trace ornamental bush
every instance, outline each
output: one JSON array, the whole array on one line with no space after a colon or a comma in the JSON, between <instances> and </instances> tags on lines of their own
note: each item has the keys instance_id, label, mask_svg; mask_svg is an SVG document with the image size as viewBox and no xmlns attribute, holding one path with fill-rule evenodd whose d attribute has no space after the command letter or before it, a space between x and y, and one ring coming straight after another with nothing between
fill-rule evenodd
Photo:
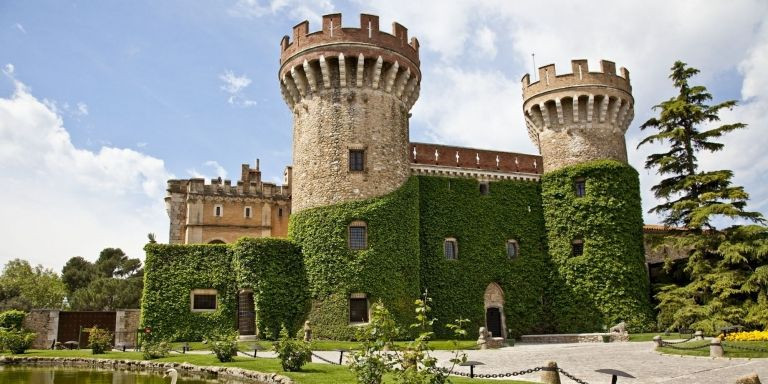
<instances>
[{"instance_id":1,"label":"ornamental bush","mask_svg":"<svg viewBox=\"0 0 768 384\"><path fill-rule=\"evenodd\" d=\"M731 341L768 341L768 330L763 331L759 331L747 331L730 333L724 337L724 340ZM723 338L722 333L719 337Z\"/></svg>"},{"instance_id":2,"label":"ornamental bush","mask_svg":"<svg viewBox=\"0 0 768 384\"><path fill-rule=\"evenodd\" d=\"M0 328L0 350L9 350L13 354L22 354L31 347L36 337L36 333L20 329L8 329Z\"/></svg>"},{"instance_id":3,"label":"ornamental bush","mask_svg":"<svg viewBox=\"0 0 768 384\"><path fill-rule=\"evenodd\" d=\"M146 360L161 358L166 357L170 352L171 348L171 344L166 341L159 341L145 340L142 344L142 348L143 358Z\"/></svg>"},{"instance_id":4,"label":"ornamental bush","mask_svg":"<svg viewBox=\"0 0 768 384\"><path fill-rule=\"evenodd\" d=\"M102 354L111 349L112 343L113 334L106 329L102 329L97 326L95 326L89 330L88 342L92 350L92 354Z\"/></svg>"},{"instance_id":5,"label":"ornamental bush","mask_svg":"<svg viewBox=\"0 0 768 384\"><path fill-rule=\"evenodd\" d=\"M0 328L15 329L21 329L24 320L26 315L26 312L18 310L7 310L0 313Z\"/></svg>"},{"instance_id":6,"label":"ornamental bush","mask_svg":"<svg viewBox=\"0 0 768 384\"><path fill-rule=\"evenodd\" d=\"M311 351L309 343L302 340L291 338L286 328L282 327L279 335L280 335L279 339L274 344L274 349L281 362L282 370L291 372L300 371L302 366L311 360Z\"/></svg>"},{"instance_id":7,"label":"ornamental bush","mask_svg":"<svg viewBox=\"0 0 768 384\"><path fill-rule=\"evenodd\" d=\"M228 362L232 361L238 350L237 342L238 332L229 332L227 333L221 333L213 335L209 340L210 346L211 349L220 362Z\"/></svg>"}]
</instances>

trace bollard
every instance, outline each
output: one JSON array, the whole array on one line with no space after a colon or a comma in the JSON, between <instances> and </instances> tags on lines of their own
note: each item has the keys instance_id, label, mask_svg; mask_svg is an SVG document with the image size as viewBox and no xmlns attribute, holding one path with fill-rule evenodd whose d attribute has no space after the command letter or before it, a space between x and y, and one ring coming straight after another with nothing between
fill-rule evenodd
<instances>
[{"instance_id":1,"label":"bollard","mask_svg":"<svg viewBox=\"0 0 768 384\"><path fill-rule=\"evenodd\" d=\"M738 378L735 384L761 384L761 382L756 372L748 375L746 375Z\"/></svg>"},{"instance_id":2,"label":"bollard","mask_svg":"<svg viewBox=\"0 0 768 384\"><path fill-rule=\"evenodd\" d=\"M663 341L661 336L659 335L657 335L653 337L653 341L655 342L657 348L659 348L663 347Z\"/></svg>"},{"instance_id":3,"label":"bollard","mask_svg":"<svg viewBox=\"0 0 768 384\"><path fill-rule=\"evenodd\" d=\"M307 342L311 342L312 337L312 333L311 324L309 320L306 320L304 324L303 330L304 332L304 341Z\"/></svg>"},{"instance_id":4,"label":"bollard","mask_svg":"<svg viewBox=\"0 0 768 384\"><path fill-rule=\"evenodd\" d=\"M476 343L482 351L488 349L488 340L489 338L488 333L485 327L480 327L478 331L479 335Z\"/></svg>"},{"instance_id":5,"label":"bollard","mask_svg":"<svg viewBox=\"0 0 768 384\"><path fill-rule=\"evenodd\" d=\"M696 331L694 335L695 340L704 340L704 336L703 332L699 330L700 331Z\"/></svg>"},{"instance_id":6,"label":"bollard","mask_svg":"<svg viewBox=\"0 0 768 384\"><path fill-rule=\"evenodd\" d=\"M541 372L540 381L545 384L561 384L557 363L553 361L549 361Z\"/></svg>"},{"instance_id":7,"label":"bollard","mask_svg":"<svg viewBox=\"0 0 768 384\"><path fill-rule=\"evenodd\" d=\"M710 357L724 357L724 352L722 347L720 337L716 337L711 340L710 347Z\"/></svg>"}]
</instances>

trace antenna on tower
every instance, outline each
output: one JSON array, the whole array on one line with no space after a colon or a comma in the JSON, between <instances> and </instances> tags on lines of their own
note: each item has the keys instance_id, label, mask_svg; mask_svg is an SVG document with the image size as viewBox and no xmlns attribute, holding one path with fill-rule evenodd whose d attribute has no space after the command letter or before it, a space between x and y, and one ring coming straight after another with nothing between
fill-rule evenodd
<instances>
[{"instance_id":1,"label":"antenna on tower","mask_svg":"<svg viewBox=\"0 0 768 384\"><path fill-rule=\"evenodd\" d=\"M531 54L532 60L532 66L533 64L532 72L536 78L535 77L534 81L538 81L537 73L536 69L535 58L535 53L533 53Z\"/></svg>"}]
</instances>

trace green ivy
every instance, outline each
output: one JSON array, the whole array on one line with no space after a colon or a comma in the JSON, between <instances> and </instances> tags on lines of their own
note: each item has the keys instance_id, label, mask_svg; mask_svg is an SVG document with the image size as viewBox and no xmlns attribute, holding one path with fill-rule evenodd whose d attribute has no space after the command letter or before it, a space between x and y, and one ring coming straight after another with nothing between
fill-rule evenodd
<instances>
[{"instance_id":1,"label":"green ivy","mask_svg":"<svg viewBox=\"0 0 768 384\"><path fill-rule=\"evenodd\" d=\"M382 197L305 210L292 215L289 226L289 237L301 245L302 249L312 302L309 319L313 326L313 335L318 338L349 339L354 336L354 327L349 326L348 298L351 293L360 292L368 294L370 304L380 299L400 324L407 324L413 311L413 302L419 295L419 240L418 179L412 178L398 190ZM367 248L362 250L350 250L347 244L348 225L357 219L367 223Z\"/></svg>"},{"instance_id":2,"label":"green ivy","mask_svg":"<svg viewBox=\"0 0 768 384\"><path fill-rule=\"evenodd\" d=\"M146 255L144 277L144 291L142 301L142 327L151 327L153 339L198 341L211 334L231 331L236 329L236 286L235 275L232 263L232 251L229 245L168 245L155 243L145 245ZM217 309L211 312L191 312L190 293L193 289L214 289L218 290Z\"/></svg>"},{"instance_id":3,"label":"green ivy","mask_svg":"<svg viewBox=\"0 0 768 384\"><path fill-rule=\"evenodd\" d=\"M547 330L546 310L542 305L542 297L550 268L546 252L539 183L529 181L506 181L490 182L487 195L481 194L478 181L471 179L443 178L421 176L419 181L420 198L421 283L433 300L431 316L437 318L434 329L438 337L453 337L452 333L444 326L459 318L470 319L469 335L476 336L478 328L485 325L484 294L490 283L497 283L504 291L504 309L507 331L514 336ZM456 238L458 247L458 260L446 260L444 256L444 240L449 237ZM507 258L507 240L517 240L520 254L514 259Z\"/></svg>"},{"instance_id":4,"label":"green ivy","mask_svg":"<svg viewBox=\"0 0 768 384\"><path fill-rule=\"evenodd\" d=\"M632 329L646 329L653 324L643 246L643 223L638 174L631 166L616 161L601 160L568 167L542 175L542 195L549 250L554 266L548 295L553 313L554 328L563 332L593 331L620 321L626 321ZM572 240L583 239L584 249L582 256L572 256ZM586 196L576 197L574 181L581 178L585 180Z\"/></svg>"},{"instance_id":5,"label":"green ivy","mask_svg":"<svg viewBox=\"0 0 768 384\"><path fill-rule=\"evenodd\" d=\"M235 270L238 277L238 288L253 288L256 312L257 328L262 338L277 339L280 329L284 326L293 334L300 328L308 310L308 300L307 281L301 252L298 246L289 240L268 238L242 238L233 245Z\"/></svg>"}]
</instances>

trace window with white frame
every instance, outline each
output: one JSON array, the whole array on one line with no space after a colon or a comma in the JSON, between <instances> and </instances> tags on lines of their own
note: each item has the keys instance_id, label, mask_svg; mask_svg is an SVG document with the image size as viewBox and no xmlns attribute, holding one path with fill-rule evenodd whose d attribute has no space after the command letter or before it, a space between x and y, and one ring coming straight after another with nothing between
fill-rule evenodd
<instances>
[{"instance_id":1,"label":"window with white frame","mask_svg":"<svg viewBox=\"0 0 768 384\"><path fill-rule=\"evenodd\" d=\"M512 239L508 240L506 245L507 249L507 256L509 260L516 259L519 255L519 245L517 241L515 240L510 240Z\"/></svg>"},{"instance_id":2,"label":"window with white frame","mask_svg":"<svg viewBox=\"0 0 768 384\"><path fill-rule=\"evenodd\" d=\"M446 238L444 241L444 253L445 259L450 260L454 260L458 259L458 249L457 240L454 238Z\"/></svg>"},{"instance_id":3,"label":"window with white frame","mask_svg":"<svg viewBox=\"0 0 768 384\"><path fill-rule=\"evenodd\" d=\"M366 293L354 293L350 295L349 304L349 323L367 323L369 320L368 303L368 299Z\"/></svg>"},{"instance_id":4,"label":"window with white frame","mask_svg":"<svg viewBox=\"0 0 768 384\"><path fill-rule=\"evenodd\" d=\"M244 217L247 218L251 218L252 216L252 209L250 206L246 206L245 208L244 206Z\"/></svg>"},{"instance_id":5,"label":"window with white frame","mask_svg":"<svg viewBox=\"0 0 768 384\"><path fill-rule=\"evenodd\" d=\"M223 206L220 204L215 204L213 210L213 215L216 217L222 217L223 215Z\"/></svg>"},{"instance_id":6,"label":"window with white frame","mask_svg":"<svg viewBox=\"0 0 768 384\"><path fill-rule=\"evenodd\" d=\"M214 289L193 289L190 294L190 304L192 312L204 312L215 311L217 308L218 292Z\"/></svg>"}]
</instances>

